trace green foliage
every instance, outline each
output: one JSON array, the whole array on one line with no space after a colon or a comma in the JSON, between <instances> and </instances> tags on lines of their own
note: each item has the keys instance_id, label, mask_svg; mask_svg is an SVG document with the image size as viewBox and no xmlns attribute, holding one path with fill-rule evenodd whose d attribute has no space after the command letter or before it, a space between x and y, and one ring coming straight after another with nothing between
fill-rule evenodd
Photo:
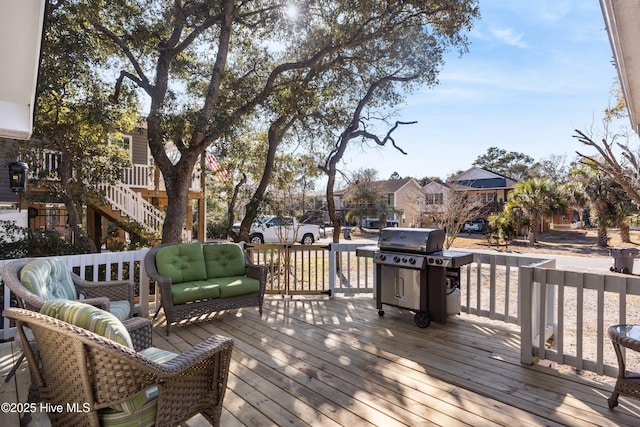
<instances>
[{"instance_id":1,"label":"green foliage","mask_svg":"<svg viewBox=\"0 0 640 427\"><path fill-rule=\"evenodd\" d=\"M570 171L570 175L573 181L579 183L584 193L588 199L592 208L592 217L594 218L598 228L598 244L603 247L607 245L607 228L620 225L635 210L628 195L623 186L619 183L607 173L599 168L596 160L583 160Z\"/></svg>"},{"instance_id":2,"label":"green foliage","mask_svg":"<svg viewBox=\"0 0 640 427\"><path fill-rule=\"evenodd\" d=\"M540 230L544 215L567 208L567 203L563 187L548 180L535 178L524 181L518 182L510 194L504 208L506 212L501 219L504 223L510 222L514 229L518 229L521 225L529 225L529 238L532 245L535 241L535 236Z\"/></svg>"},{"instance_id":3,"label":"green foliage","mask_svg":"<svg viewBox=\"0 0 640 427\"><path fill-rule=\"evenodd\" d=\"M82 213L90 199L101 199L97 184L112 183L119 179L122 168L129 165L129 155L116 145L106 143L119 132L131 129L138 118L136 97L134 92L124 87L120 92L121 103L115 104L109 101L111 82L105 83L104 78L108 74L109 52L100 37L94 37L84 31L86 22L74 15L74 2L58 2L47 9L47 27L44 34L35 114L34 141L26 145L20 157L33 166L33 170L40 179L48 172L39 168L45 157L55 151L58 168L54 174L58 181L52 181L46 186L50 195L65 204L69 215L69 226L74 233L79 244L89 250L94 251L99 243L91 241L82 226Z\"/></svg>"},{"instance_id":4,"label":"green foliage","mask_svg":"<svg viewBox=\"0 0 640 427\"><path fill-rule=\"evenodd\" d=\"M0 221L0 259L15 259L29 257L37 257L67 255L85 253L87 251L78 246L65 241L60 236L57 232L48 230L42 231L32 231L27 228L17 226L13 221Z\"/></svg>"},{"instance_id":5,"label":"green foliage","mask_svg":"<svg viewBox=\"0 0 640 427\"><path fill-rule=\"evenodd\" d=\"M505 240L510 240L516 237L517 233L517 228L519 221L514 216L514 211L510 210L503 210L502 212L489 216L488 220L490 228L496 231L500 239Z\"/></svg>"},{"instance_id":6,"label":"green foliage","mask_svg":"<svg viewBox=\"0 0 640 427\"><path fill-rule=\"evenodd\" d=\"M164 176L169 198L166 221L163 228L163 241L177 241L185 216L187 183L177 178L191 175L198 156L244 127L257 123L262 130L274 130L268 141L278 144L284 138L306 140L307 147L318 146L327 147L335 128L341 129L352 121L350 112L374 83L391 75L397 84L383 84L369 106L387 111L377 116L387 120L391 109L400 104L406 94L419 85L435 85L444 54L448 49L466 50L468 32L479 13L478 0L451 0L392 2L377 0L362 2L355 7L353 1L305 2L298 4L299 12L295 17L286 13L287 3L269 0L258 2L174 2L142 0L112 2L90 0L70 2L76 23L82 23L92 38L110 49L109 64L120 69L119 89L126 89L126 83L133 83L151 98L148 124L151 153ZM165 140L173 141L181 154L180 162L172 163L164 151ZM265 186L261 184L254 194L259 199L264 196Z\"/></svg>"},{"instance_id":7,"label":"green foliage","mask_svg":"<svg viewBox=\"0 0 640 427\"><path fill-rule=\"evenodd\" d=\"M535 165L535 160L531 157L522 153L509 151L496 147L490 147L485 154L478 156L472 164L498 173L514 179L518 181L530 178L529 171Z\"/></svg>"},{"instance_id":8,"label":"green foliage","mask_svg":"<svg viewBox=\"0 0 640 427\"><path fill-rule=\"evenodd\" d=\"M386 195L382 193L380 183L375 180L377 176L377 171L370 169L360 169L354 173L352 180L353 182L345 196L345 200L350 207L345 215L345 219L352 224L358 224L359 221L366 217L379 218L382 227L386 222L386 217L394 214L395 210L386 199Z\"/></svg>"}]
</instances>

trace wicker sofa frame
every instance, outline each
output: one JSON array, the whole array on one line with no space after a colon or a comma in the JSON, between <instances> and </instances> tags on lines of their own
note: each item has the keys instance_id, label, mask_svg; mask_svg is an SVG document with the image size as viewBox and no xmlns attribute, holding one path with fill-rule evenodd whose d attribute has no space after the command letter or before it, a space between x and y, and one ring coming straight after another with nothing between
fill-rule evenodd
<instances>
[{"instance_id":1,"label":"wicker sofa frame","mask_svg":"<svg viewBox=\"0 0 640 427\"><path fill-rule=\"evenodd\" d=\"M172 324L184 320L225 310L257 306L261 315L269 268L252 263L244 249L246 276L259 281L260 285L260 291L231 297L210 299L195 301L183 304L174 304L172 298L171 279L158 273L155 260L157 253L160 249L175 244L162 244L153 248L145 255L144 266L149 277L156 282L161 294L161 305L164 311L166 319L166 335L170 334ZM154 318L155 319L161 309L157 308ZM205 245L218 243L202 243Z\"/></svg>"},{"instance_id":2,"label":"wicker sofa frame","mask_svg":"<svg viewBox=\"0 0 640 427\"><path fill-rule=\"evenodd\" d=\"M155 384L159 390L155 425L162 426L178 425L200 412L213 426L219 426L223 400L226 389L233 342L230 338L216 335L166 363L160 364L154 362L133 350L94 333L48 316L22 309L12 308L4 311L5 316L15 320L20 335L25 339L25 327L31 329L39 348L37 355L27 346L25 350L29 364L38 386L43 402L67 408L67 403L88 404L89 410L84 413L84 406L78 411L49 413L52 424L58 426L99 425L98 410L129 400Z\"/></svg>"},{"instance_id":3,"label":"wicker sofa frame","mask_svg":"<svg viewBox=\"0 0 640 427\"><path fill-rule=\"evenodd\" d=\"M134 283L127 281L108 281L94 282L85 280L71 271L71 276L78 295L83 295L87 298L81 301L109 312L110 301L127 300L131 306L131 313L134 314ZM25 258L7 262L0 271L0 275L7 286L16 297L19 307L32 311L39 312L46 301L26 288L20 280L20 273L23 267L34 259ZM137 350L152 346L152 322L148 319L137 317L132 317L123 321Z\"/></svg>"}]
</instances>

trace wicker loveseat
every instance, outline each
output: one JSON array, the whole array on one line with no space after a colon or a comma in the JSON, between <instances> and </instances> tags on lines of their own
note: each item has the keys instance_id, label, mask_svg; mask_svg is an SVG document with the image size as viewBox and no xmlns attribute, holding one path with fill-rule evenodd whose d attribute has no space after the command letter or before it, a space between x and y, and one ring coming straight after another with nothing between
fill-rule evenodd
<instances>
[{"instance_id":1,"label":"wicker loveseat","mask_svg":"<svg viewBox=\"0 0 640 427\"><path fill-rule=\"evenodd\" d=\"M190 318L222 310L257 306L261 315L268 271L267 267L256 265L250 262L246 253L240 245L228 242L208 243L193 242L178 244L165 244L152 248L145 256L144 265L149 277L156 282L160 289L162 306L167 320L167 336L172 324Z\"/></svg>"},{"instance_id":2,"label":"wicker loveseat","mask_svg":"<svg viewBox=\"0 0 640 427\"><path fill-rule=\"evenodd\" d=\"M233 341L229 338L217 335L181 354L151 347L138 352L133 349L131 338L122 323L108 312L78 301L55 300L45 303L40 313L22 309L6 309L3 314L8 318L14 319L20 335L25 339L26 327L32 332L39 350L35 353L28 345L25 349L32 375L37 383L43 403L61 410L47 411L53 425L114 426L126 425L147 426L175 426L200 413L214 425L219 425L226 388Z\"/></svg>"}]
</instances>

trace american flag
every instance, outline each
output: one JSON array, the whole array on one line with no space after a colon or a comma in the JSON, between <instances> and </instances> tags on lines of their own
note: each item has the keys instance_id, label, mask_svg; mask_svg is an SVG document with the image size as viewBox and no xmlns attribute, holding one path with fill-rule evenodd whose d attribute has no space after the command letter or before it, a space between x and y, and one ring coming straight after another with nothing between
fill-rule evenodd
<instances>
[{"instance_id":1,"label":"american flag","mask_svg":"<svg viewBox=\"0 0 640 427\"><path fill-rule=\"evenodd\" d=\"M218 162L215 157L212 153L208 153L205 158L205 162L211 171L222 181L226 181L231 177L231 173L229 171L227 166L222 162Z\"/></svg>"}]
</instances>

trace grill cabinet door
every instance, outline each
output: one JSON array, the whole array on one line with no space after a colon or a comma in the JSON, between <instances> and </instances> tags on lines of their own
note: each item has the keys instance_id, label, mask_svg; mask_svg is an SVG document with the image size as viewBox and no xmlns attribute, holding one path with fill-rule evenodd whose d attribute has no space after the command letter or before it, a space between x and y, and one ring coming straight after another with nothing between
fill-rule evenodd
<instances>
[{"instance_id":1,"label":"grill cabinet door","mask_svg":"<svg viewBox=\"0 0 640 427\"><path fill-rule=\"evenodd\" d=\"M420 270L382 266L380 288L381 286L381 302L385 304L393 305L414 310L420 310Z\"/></svg>"}]
</instances>

